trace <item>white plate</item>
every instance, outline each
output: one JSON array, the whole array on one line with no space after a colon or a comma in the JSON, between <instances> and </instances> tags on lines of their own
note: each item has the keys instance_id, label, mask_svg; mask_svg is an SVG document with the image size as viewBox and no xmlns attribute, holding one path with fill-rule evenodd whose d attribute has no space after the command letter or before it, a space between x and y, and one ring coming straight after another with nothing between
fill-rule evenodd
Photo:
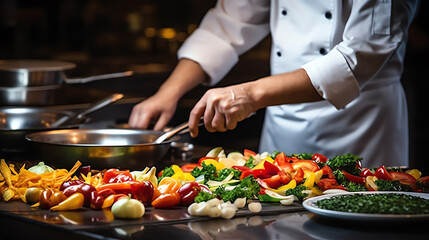
<instances>
[{"instance_id":1,"label":"white plate","mask_svg":"<svg viewBox=\"0 0 429 240\"><path fill-rule=\"evenodd\" d=\"M371 191L367 192L351 192L335 194L323 195L308 199L303 202L303 206L308 210L316 214L329 217L342 219L359 220L392 220L415 219L429 219L429 214L380 214L358 213L353 213L345 212L323 209L319 208L315 203L319 200L333 198L331 197L342 195L365 194L383 194L392 193L403 194L421 197L422 198L429 199L429 194L425 193L405 192L392 192L388 191L378 192Z\"/></svg>"}]
</instances>

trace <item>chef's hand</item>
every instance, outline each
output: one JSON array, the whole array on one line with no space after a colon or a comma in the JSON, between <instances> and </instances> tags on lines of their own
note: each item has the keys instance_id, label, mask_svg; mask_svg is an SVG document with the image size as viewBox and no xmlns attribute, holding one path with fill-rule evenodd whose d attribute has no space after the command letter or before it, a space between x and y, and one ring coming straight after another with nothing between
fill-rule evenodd
<instances>
[{"instance_id":1,"label":"chef's hand","mask_svg":"<svg viewBox=\"0 0 429 240\"><path fill-rule=\"evenodd\" d=\"M133 107L132 112L130 116L128 124L133 128L141 128L145 129L149 128L151 121L155 121L154 130L159 131L163 129L168 123L172 117L175 112L177 105L177 100L173 99L169 99L168 96L164 96L163 94L157 93L146 100L141 102Z\"/></svg>"},{"instance_id":2,"label":"chef's hand","mask_svg":"<svg viewBox=\"0 0 429 240\"><path fill-rule=\"evenodd\" d=\"M190 114L189 123L190 132L192 137L196 137L198 134L198 125L201 117L204 117L204 125L209 132L213 132L217 131L222 132L236 128L237 123L245 119L256 110L254 101L244 85L241 84L223 88L209 89L204 95L196 105L195 105Z\"/></svg>"}]
</instances>

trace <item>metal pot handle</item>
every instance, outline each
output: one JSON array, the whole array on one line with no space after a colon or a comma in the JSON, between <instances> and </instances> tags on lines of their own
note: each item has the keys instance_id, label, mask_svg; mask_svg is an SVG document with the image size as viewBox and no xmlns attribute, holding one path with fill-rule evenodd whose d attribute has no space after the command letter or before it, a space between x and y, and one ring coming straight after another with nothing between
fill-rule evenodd
<instances>
[{"instance_id":1,"label":"metal pot handle","mask_svg":"<svg viewBox=\"0 0 429 240\"><path fill-rule=\"evenodd\" d=\"M69 84L85 83L100 80L109 79L121 77L125 77L133 75L133 71L125 71L127 72L122 72L106 74L93 76L81 78L74 78L72 79L64 78L64 81Z\"/></svg>"}]
</instances>

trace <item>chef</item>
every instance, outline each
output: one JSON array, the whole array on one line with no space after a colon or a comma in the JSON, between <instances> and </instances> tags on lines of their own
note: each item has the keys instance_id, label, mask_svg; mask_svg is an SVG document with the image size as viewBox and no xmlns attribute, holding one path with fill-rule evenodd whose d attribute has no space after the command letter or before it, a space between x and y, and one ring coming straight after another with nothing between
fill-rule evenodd
<instances>
[{"instance_id":1,"label":"chef","mask_svg":"<svg viewBox=\"0 0 429 240\"><path fill-rule=\"evenodd\" d=\"M402 72L407 39L407 32L417 8L418 0L408 1L380 0L373 1L309 0L270 1L266 0L220 0L204 17L199 27L184 43L178 51L179 62L175 69L156 94L134 107L128 123L134 127L147 128L151 120L156 120L155 130L159 130L166 125L174 113L179 99L187 92L199 84L216 85L239 60L239 56L250 49L271 33L271 75L236 85L208 90L191 111L189 121L192 137L198 136L198 120L203 116L206 129L211 132L234 129L239 122L258 109L266 108L259 152L278 150L287 153L321 153L329 157L350 153L363 156L363 166L370 167L383 165L394 166L408 166L408 126L406 98L400 82Z\"/></svg>"}]
</instances>

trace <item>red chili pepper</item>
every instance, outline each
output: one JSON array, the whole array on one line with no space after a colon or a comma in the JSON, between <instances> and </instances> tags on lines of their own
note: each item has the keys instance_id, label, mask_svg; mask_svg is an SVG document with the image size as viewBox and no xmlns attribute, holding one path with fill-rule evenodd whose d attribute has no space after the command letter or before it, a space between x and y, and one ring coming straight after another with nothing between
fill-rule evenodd
<instances>
[{"instance_id":1,"label":"red chili pepper","mask_svg":"<svg viewBox=\"0 0 429 240\"><path fill-rule=\"evenodd\" d=\"M312 155L312 160L314 160L314 161L323 163L327 162L328 158L325 156L321 154L317 153L316 153Z\"/></svg>"},{"instance_id":2,"label":"red chili pepper","mask_svg":"<svg viewBox=\"0 0 429 240\"><path fill-rule=\"evenodd\" d=\"M346 178L350 181L355 183L364 184L365 182L365 177L357 176L350 174L343 170L342 172Z\"/></svg>"},{"instance_id":3,"label":"red chili pepper","mask_svg":"<svg viewBox=\"0 0 429 240\"><path fill-rule=\"evenodd\" d=\"M386 167L382 166L380 167L375 171L375 175L378 179L382 179L390 181L394 180L393 179L393 178L385 168Z\"/></svg>"},{"instance_id":4,"label":"red chili pepper","mask_svg":"<svg viewBox=\"0 0 429 240\"><path fill-rule=\"evenodd\" d=\"M201 185L196 182L189 182L183 185L182 185L178 192L181 198L181 202L180 200L181 205L189 206L189 205L193 203L195 198L201 191Z\"/></svg>"},{"instance_id":5,"label":"red chili pepper","mask_svg":"<svg viewBox=\"0 0 429 240\"><path fill-rule=\"evenodd\" d=\"M95 191L96 191L95 187L89 184L84 183L77 185L73 185L68 187L63 190L64 195L65 195L68 197L77 192L82 193L84 196L84 206L90 206L91 200L91 193Z\"/></svg>"},{"instance_id":6,"label":"red chili pepper","mask_svg":"<svg viewBox=\"0 0 429 240\"><path fill-rule=\"evenodd\" d=\"M372 171L367 168L365 169L362 171L361 171L359 175L362 177L373 176L375 176L374 173L370 172Z\"/></svg>"}]
</instances>

